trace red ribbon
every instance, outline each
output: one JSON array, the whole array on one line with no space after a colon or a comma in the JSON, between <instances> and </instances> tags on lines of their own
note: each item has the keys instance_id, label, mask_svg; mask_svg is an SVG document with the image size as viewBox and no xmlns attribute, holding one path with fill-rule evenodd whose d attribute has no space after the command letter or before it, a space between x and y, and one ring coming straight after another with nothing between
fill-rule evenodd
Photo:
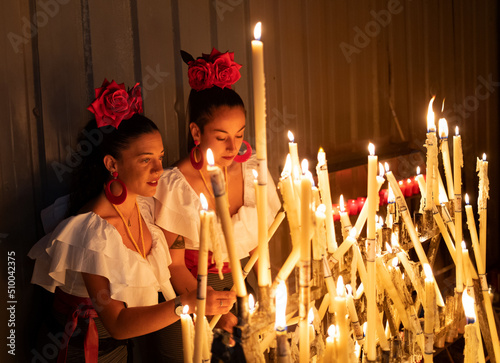
<instances>
[{"instance_id":1,"label":"red ribbon","mask_svg":"<svg viewBox=\"0 0 500 363\"><path fill-rule=\"evenodd\" d=\"M56 289L55 298L53 306L54 310L62 314L68 315L64 333L63 334L65 343L60 349L57 362L62 363L66 362L69 340L73 334L77 326L78 318L89 319L89 323L87 332L84 342L85 362L97 362L98 358L98 350L99 340L97 328L94 319L99 316L93 307L91 298L83 298L68 294L59 289Z\"/></svg>"}]
</instances>

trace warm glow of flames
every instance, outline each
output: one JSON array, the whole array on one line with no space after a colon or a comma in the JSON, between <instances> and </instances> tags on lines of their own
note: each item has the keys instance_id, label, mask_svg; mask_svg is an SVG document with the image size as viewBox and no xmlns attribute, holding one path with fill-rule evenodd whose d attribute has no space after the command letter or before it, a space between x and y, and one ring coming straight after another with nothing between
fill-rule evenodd
<instances>
[{"instance_id":1,"label":"warm glow of flames","mask_svg":"<svg viewBox=\"0 0 500 363\"><path fill-rule=\"evenodd\" d=\"M316 212L324 214L326 213L326 206L323 204L321 204L317 207Z\"/></svg>"},{"instance_id":2,"label":"warm glow of flames","mask_svg":"<svg viewBox=\"0 0 500 363\"><path fill-rule=\"evenodd\" d=\"M203 193L200 193L200 200L203 210L208 210L208 203L206 198Z\"/></svg>"},{"instance_id":3,"label":"warm glow of flames","mask_svg":"<svg viewBox=\"0 0 500 363\"><path fill-rule=\"evenodd\" d=\"M400 247L398 241L398 237L394 231L391 235L391 243L393 248L395 248Z\"/></svg>"},{"instance_id":4,"label":"warm glow of flames","mask_svg":"<svg viewBox=\"0 0 500 363\"><path fill-rule=\"evenodd\" d=\"M307 159L303 159L301 163L301 167L303 174L307 174L306 173L308 170L309 166L308 161Z\"/></svg>"},{"instance_id":5,"label":"warm glow of flames","mask_svg":"<svg viewBox=\"0 0 500 363\"><path fill-rule=\"evenodd\" d=\"M449 133L448 126L447 122L445 118L440 118L439 121L439 134L440 138L447 138Z\"/></svg>"},{"instance_id":6,"label":"warm glow of flames","mask_svg":"<svg viewBox=\"0 0 500 363\"><path fill-rule=\"evenodd\" d=\"M466 250L467 248L465 241L462 241L461 244L462 250Z\"/></svg>"},{"instance_id":7,"label":"warm glow of flames","mask_svg":"<svg viewBox=\"0 0 500 363\"><path fill-rule=\"evenodd\" d=\"M382 177L384 176L385 171L384 167L382 163L379 163L379 176Z\"/></svg>"},{"instance_id":8,"label":"warm glow of flames","mask_svg":"<svg viewBox=\"0 0 500 363\"><path fill-rule=\"evenodd\" d=\"M389 166L389 165L386 161L384 165L385 167L385 171L386 173L390 171Z\"/></svg>"},{"instance_id":9,"label":"warm glow of flames","mask_svg":"<svg viewBox=\"0 0 500 363\"><path fill-rule=\"evenodd\" d=\"M375 148L374 144L370 143L369 144L368 148L370 156L374 156L375 154Z\"/></svg>"},{"instance_id":10,"label":"warm glow of flames","mask_svg":"<svg viewBox=\"0 0 500 363\"><path fill-rule=\"evenodd\" d=\"M249 311L252 312L255 310L255 300L253 296L253 294L249 294L248 301Z\"/></svg>"},{"instance_id":11,"label":"warm glow of flames","mask_svg":"<svg viewBox=\"0 0 500 363\"><path fill-rule=\"evenodd\" d=\"M341 297L345 295L345 287L342 276L339 276L337 284L337 296L339 296Z\"/></svg>"},{"instance_id":12,"label":"warm glow of flames","mask_svg":"<svg viewBox=\"0 0 500 363\"><path fill-rule=\"evenodd\" d=\"M427 117L427 128L428 132L435 132L436 130L434 114L433 109L433 104L435 97L436 96L433 96L429 103Z\"/></svg>"},{"instance_id":13,"label":"warm glow of flames","mask_svg":"<svg viewBox=\"0 0 500 363\"><path fill-rule=\"evenodd\" d=\"M403 181L399 181L398 183L400 187L403 186Z\"/></svg>"},{"instance_id":14,"label":"warm glow of flames","mask_svg":"<svg viewBox=\"0 0 500 363\"><path fill-rule=\"evenodd\" d=\"M330 327L329 326L327 333L328 331L328 337L333 338L335 337L336 333L336 326L333 324L331 324Z\"/></svg>"},{"instance_id":15,"label":"warm glow of flames","mask_svg":"<svg viewBox=\"0 0 500 363\"><path fill-rule=\"evenodd\" d=\"M258 178L258 172L254 169L252 169L252 172L255 180L256 179Z\"/></svg>"},{"instance_id":16,"label":"warm glow of flames","mask_svg":"<svg viewBox=\"0 0 500 363\"><path fill-rule=\"evenodd\" d=\"M482 160L485 161L486 161L486 155L487 154L483 153Z\"/></svg>"},{"instance_id":17,"label":"warm glow of flames","mask_svg":"<svg viewBox=\"0 0 500 363\"><path fill-rule=\"evenodd\" d=\"M311 307L308 313L308 323L312 325L314 321L314 312L312 307Z\"/></svg>"},{"instance_id":18,"label":"warm glow of flames","mask_svg":"<svg viewBox=\"0 0 500 363\"><path fill-rule=\"evenodd\" d=\"M426 279L431 279L433 278L433 274L432 269L430 265L426 263L424 263L423 266L424 272Z\"/></svg>"},{"instance_id":19,"label":"warm glow of flames","mask_svg":"<svg viewBox=\"0 0 500 363\"><path fill-rule=\"evenodd\" d=\"M357 231L355 227L352 227L349 233L349 235L350 237L355 239L356 237Z\"/></svg>"},{"instance_id":20,"label":"warm glow of flames","mask_svg":"<svg viewBox=\"0 0 500 363\"><path fill-rule=\"evenodd\" d=\"M342 194L341 193L339 202L340 212L344 212L345 211L344 204L344 199Z\"/></svg>"},{"instance_id":21,"label":"warm glow of flames","mask_svg":"<svg viewBox=\"0 0 500 363\"><path fill-rule=\"evenodd\" d=\"M407 179L407 184L411 184L412 182L410 178Z\"/></svg>"},{"instance_id":22,"label":"warm glow of flames","mask_svg":"<svg viewBox=\"0 0 500 363\"><path fill-rule=\"evenodd\" d=\"M421 172L420 167L421 166L417 166L416 170L416 174L419 175L420 175Z\"/></svg>"},{"instance_id":23,"label":"warm glow of flames","mask_svg":"<svg viewBox=\"0 0 500 363\"><path fill-rule=\"evenodd\" d=\"M281 281L278 285L276 291L276 299L275 303L276 307L275 328L282 329L286 328L286 316L287 294L287 290L285 282Z\"/></svg>"},{"instance_id":24,"label":"warm glow of flames","mask_svg":"<svg viewBox=\"0 0 500 363\"><path fill-rule=\"evenodd\" d=\"M184 305L183 308L182 314L188 314L189 310L189 305Z\"/></svg>"},{"instance_id":25,"label":"warm glow of flames","mask_svg":"<svg viewBox=\"0 0 500 363\"><path fill-rule=\"evenodd\" d=\"M468 193L466 193L464 199L466 204L468 205L469 203L469 198Z\"/></svg>"},{"instance_id":26,"label":"warm glow of flames","mask_svg":"<svg viewBox=\"0 0 500 363\"><path fill-rule=\"evenodd\" d=\"M397 257L396 257L392 259L392 263L391 261L393 267L396 268L398 267L399 261Z\"/></svg>"},{"instance_id":27,"label":"warm glow of flames","mask_svg":"<svg viewBox=\"0 0 500 363\"><path fill-rule=\"evenodd\" d=\"M326 163L326 155L322 147L320 147L317 158L318 160L318 164L322 165Z\"/></svg>"},{"instance_id":28,"label":"warm glow of flames","mask_svg":"<svg viewBox=\"0 0 500 363\"><path fill-rule=\"evenodd\" d=\"M456 126L455 131L455 135L458 136L459 136L459 128L460 127Z\"/></svg>"},{"instance_id":29,"label":"warm glow of flames","mask_svg":"<svg viewBox=\"0 0 500 363\"><path fill-rule=\"evenodd\" d=\"M215 165L214 164L214 156L212 151L209 147L207 150L207 163L211 166Z\"/></svg>"},{"instance_id":30,"label":"warm glow of flames","mask_svg":"<svg viewBox=\"0 0 500 363\"><path fill-rule=\"evenodd\" d=\"M290 142L293 143L294 141L294 136L293 134L289 129L288 133L288 137Z\"/></svg>"},{"instance_id":31,"label":"warm glow of flames","mask_svg":"<svg viewBox=\"0 0 500 363\"><path fill-rule=\"evenodd\" d=\"M261 22L259 22L255 25L254 30L254 39L256 40L260 40L262 31L262 26Z\"/></svg>"},{"instance_id":32,"label":"warm glow of flames","mask_svg":"<svg viewBox=\"0 0 500 363\"><path fill-rule=\"evenodd\" d=\"M466 289L464 289L462 296L462 302L464 309L465 314L468 319L476 319L475 311L474 306L474 298L469 295L468 294Z\"/></svg>"}]
</instances>

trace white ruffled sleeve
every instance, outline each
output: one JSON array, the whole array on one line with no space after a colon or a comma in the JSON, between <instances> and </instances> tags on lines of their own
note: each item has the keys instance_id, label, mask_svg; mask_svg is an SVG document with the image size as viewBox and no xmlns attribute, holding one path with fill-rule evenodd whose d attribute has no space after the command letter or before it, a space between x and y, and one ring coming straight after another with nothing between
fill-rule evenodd
<instances>
[{"instance_id":1,"label":"white ruffled sleeve","mask_svg":"<svg viewBox=\"0 0 500 363\"><path fill-rule=\"evenodd\" d=\"M27 256L36 260L32 279L32 283L37 284L52 292L58 287L67 293L81 297L88 297L87 290L81 274L86 273L102 276L109 280L111 297L116 300L125 302L129 307L154 305L158 303L157 292L161 290L170 296L169 285L170 274L167 267L170 262L168 250L161 231L152 230L153 244L146 261L135 251L130 250L123 244L120 234L114 227L94 213L90 212L69 218L60 223L54 231L40 240L31 250Z\"/></svg>"}]
</instances>

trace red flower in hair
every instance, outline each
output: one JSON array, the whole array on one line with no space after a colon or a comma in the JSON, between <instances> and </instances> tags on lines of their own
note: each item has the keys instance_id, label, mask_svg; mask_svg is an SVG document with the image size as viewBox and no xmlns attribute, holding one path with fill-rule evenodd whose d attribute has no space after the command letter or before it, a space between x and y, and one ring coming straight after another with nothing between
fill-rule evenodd
<instances>
[{"instance_id":1,"label":"red flower in hair","mask_svg":"<svg viewBox=\"0 0 500 363\"><path fill-rule=\"evenodd\" d=\"M234 62L234 53L230 52L220 53L217 49L213 48L210 54L202 54L202 57L195 60L191 60L187 62L189 67L188 72L189 83L192 88L198 91L216 86L222 88L230 88L241 76L239 70L242 66ZM186 53L187 56L192 57Z\"/></svg>"},{"instance_id":2,"label":"red flower in hair","mask_svg":"<svg viewBox=\"0 0 500 363\"><path fill-rule=\"evenodd\" d=\"M142 98L140 92L140 88L137 83L128 93L125 89L124 84L117 84L114 80L110 83L106 78L101 87L95 90L96 99L92 102L88 108L95 115L97 126L100 127L111 125L117 129L122 120L131 118L133 114L142 112Z\"/></svg>"}]
</instances>

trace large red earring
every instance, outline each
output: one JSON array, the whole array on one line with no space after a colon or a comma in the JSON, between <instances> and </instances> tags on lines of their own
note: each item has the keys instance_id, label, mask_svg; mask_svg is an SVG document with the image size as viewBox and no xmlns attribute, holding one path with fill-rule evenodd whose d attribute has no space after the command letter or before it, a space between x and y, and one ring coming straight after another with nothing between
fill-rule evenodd
<instances>
[{"instance_id":1,"label":"large red earring","mask_svg":"<svg viewBox=\"0 0 500 363\"><path fill-rule=\"evenodd\" d=\"M190 161L192 165L196 170L200 170L203 166L204 162L203 158L203 154L200 147L199 146L200 142L198 140L194 140L195 146L191 149L190 156ZM199 161L196 161L196 151L197 153L198 151L201 156Z\"/></svg>"},{"instance_id":2,"label":"large red earring","mask_svg":"<svg viewBox=\"0 0 500 363\"><path fill-rule=\"evenodd\" d=\"M244 143L246 147L246 150L244 154L238 154L234 157L234 161L240 163L246 162L251 156L252 152L252 150L251 146L247 141L243 141L243 145Z\"/></svg>"},{"instance_id":3,"label":"large red earring","mask_svg":"<svg viewBox=\"0 0 500 363\"><path fill-rule=\"evenodd\" d=\"M114 172L112 173L113 179L109 180L105 188L105 193L106 197L112 204L117 205L122 204L125 200L127 196L127 189L124 183L124 182L119 179L118 178L118 172ZM120 195L116 196L112 193L110 187L113 182L117 182L121 185L122 189L122 193Z\"/></svg>"}]
</instances>

